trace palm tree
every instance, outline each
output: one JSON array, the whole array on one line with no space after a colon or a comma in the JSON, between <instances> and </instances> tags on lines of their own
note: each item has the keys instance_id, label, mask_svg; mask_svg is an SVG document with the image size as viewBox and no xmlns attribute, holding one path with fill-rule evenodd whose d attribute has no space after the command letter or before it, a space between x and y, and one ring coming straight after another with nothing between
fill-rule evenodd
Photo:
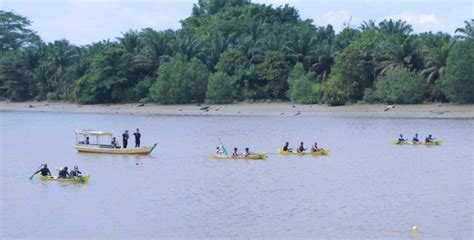
<instances>
[{"instance_id":1,"label":"palm tree","mask_svg":"<svg viewBox=\"0 0 474 240\"><path fill-rule=\"evenodd\" d=\"M318 46L318 41L316 37L316 30L313 25L304 25L294 29L293 33L290 36L290 40L288 45L289 49L290 55L294 62L302 62L306 69L314 62L316 58L313 54L316 50Z\"/></svg>"},{"instance_id":2,"label":"palm tree","mask_svg":"<svg viewBox=\"0 0 474 240\"><path fill-rule=\"evenodd\" d=\"M367 21L363 21L359 28L363 31L366 30L372 30L376 31L378 30L378 26L376 25L376 21L374 20L371 20Z\"/></svg>"},{"instance_id":3,"label":"palm tree","mask_svg":"<svg viewBox=\"0 0 474 240\"><path fill-rule=\"evenodd\" d=\"M139 36L137 31L130 30L129 32L121 34L124 36L117 38L119 41L119 42L124 48L128 53L135 53L138 51L139 43Z\"/></svg>"},{"instance_id":4,"label":"palm tree","mask_svg":"<svg viewBox=\"0 0 474 240\"><path fill-rule=\"evenodd\" d=\"M426 56L425 59L425 67L421 73L427 76L427 82L430 84L434 84L437 79L439 79L443 72L444 72L448 57L453 44L449 35L434 35L435 40L433 40L431 46L425 44L424 52Z\"/></svg>"},{"instance_id":5,"label":"palm tree","mask_svg":"<svg viewBox=\"0 0 474 240\"><path fill-rule=\"evenodd\" d=\"M394 21L391 19L389 20L385 20L379 23L378 31L384 34L391 35L395 35L399 34L404 35L409 35L413 30L412 26L406 22L401 20Z\"/></svg>"},{"instance_id":6,"label":"palm tree","mask_svg":"<svg viewBox=\"0 0 474 240\"><path fill-rule=\"evenodd\" d=\"M387 71L399 67L406 67L410 69L415 69L421 67L421 58L419 54L419 41L411 35L407 37L393 37L389 38L385 46L383 46L386 50L384 54L385 59L377 64L375 71L378 74L383 74Z\"/></svg>"},{"instance_id":7,"label":"palm tree","mask_svg":"<svg viewBox=\"0 0 474 240\"><path fill-rule=\"evenodd\" d=\"M180 53L184 56L185 56L187 60L191 60L194 57L202 57L203 54L202 47L201 43L190 36L187 36L184 32L180 31L177 31L175 35L175 44L174 48L176 53Z\"/></svg>"},{"instance_id":8,"label":"palm tree","mask_svg":"<svg viewBox=\"0 0 474 240\"><path fill-rule=\"evenodd\" d=\"M465 25L465 27L463 28L457 28L455 31L455 33L461 33L461 35L456 35L457 40L458 39L461 39L474 38L474 19L471 19L469 23L469 21L464 21Z\"/></svg>"}]
</instances>

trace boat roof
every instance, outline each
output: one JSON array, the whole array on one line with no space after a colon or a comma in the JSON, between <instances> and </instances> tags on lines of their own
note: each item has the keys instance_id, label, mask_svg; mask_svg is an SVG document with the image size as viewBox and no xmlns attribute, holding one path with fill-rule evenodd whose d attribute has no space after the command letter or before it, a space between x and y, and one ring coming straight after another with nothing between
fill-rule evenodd
<instances>
[{"instance_id":1,"label":"boat roof","mask_svg":"<svg viewBox=\"0 0 474 240\"><path fill-rule=\"evenodd\" d=\"M75 130L76 135L77 134L84 135L103 136L112 136L112 134L111 132L107 132L94 130Z\"/></svg>"}]
</instances>

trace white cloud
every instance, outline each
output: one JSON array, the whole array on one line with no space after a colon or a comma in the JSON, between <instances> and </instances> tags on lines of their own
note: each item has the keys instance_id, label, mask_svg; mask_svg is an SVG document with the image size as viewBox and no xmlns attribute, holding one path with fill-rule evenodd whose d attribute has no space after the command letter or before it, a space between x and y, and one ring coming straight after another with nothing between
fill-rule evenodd
<instances>
[{"instance_id":1,"label":"white cloud","mask_svg":"<svg viewBox=\"0 0 474 240\"><path fill-rule=\"evenodd\" d=\"M420 24L438 24L438 21L435 15L433 14L423 14L419 15L419 20Z\"/></svg>"},{"instance_id":2,"label":"white cloud","mask_svg":"<svg viewBox=\"0 0 474 240\"><path fill-rule=\"evenodd\" d=\"M402 13L390 16L388 18L396 20L399 19L403 20L413 25L438 25L439 23L435 14L431 13L427 14L412 12L402 12Z\"/></svg>"}]
</instances>

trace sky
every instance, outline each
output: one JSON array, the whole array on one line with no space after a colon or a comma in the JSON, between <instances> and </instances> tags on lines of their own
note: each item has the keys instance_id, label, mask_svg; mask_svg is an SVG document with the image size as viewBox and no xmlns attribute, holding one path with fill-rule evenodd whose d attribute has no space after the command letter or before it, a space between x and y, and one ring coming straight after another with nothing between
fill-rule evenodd
<instances>
[{"instance_id":1,"label":"sky","mask_svg":"<svg viewBox=\"0 0 474 240\"><path fill-rule=\"evenodd\" d=\"M24 16L33 21L31 28L37 32L45 42L49 42L65 38L74 44L81 45L108 39L115 39L131 29L138 30L149 27L156 30L175 29L180 28L180 22L191 14L192 6L198 0L0 0L0 10L11 11ZM454 34L455 29L465 26L464 21L474 18L474 0L361 0L355 1L341 0L253 0L254 3L272 4L273 7L288 4L295 7L299 12L302 19L311 19L316 26L331 24L338 32L346 23L357 28L363 21L372 20L381 21L385 19L402 19L412 25L416 33L431 31L436 32L440 31Z\"/></svg>"}]
</instances>

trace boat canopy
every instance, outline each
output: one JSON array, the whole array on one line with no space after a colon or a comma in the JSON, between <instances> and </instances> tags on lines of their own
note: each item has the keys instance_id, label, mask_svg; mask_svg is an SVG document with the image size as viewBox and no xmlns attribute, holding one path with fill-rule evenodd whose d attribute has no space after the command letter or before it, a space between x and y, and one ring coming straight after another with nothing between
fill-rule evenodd
<instances>
[{"instance_id":1,"label":"boat canopy","mask_svg":"<svg viewBox=\"0 0 474 240\"><path fill-rule=\"evenodd\" d=\"M112 134L111 132L107 132L92 130L75 130L75 133L78 134L88 136L112 136Z\"/></svg>"}]
</instances>

